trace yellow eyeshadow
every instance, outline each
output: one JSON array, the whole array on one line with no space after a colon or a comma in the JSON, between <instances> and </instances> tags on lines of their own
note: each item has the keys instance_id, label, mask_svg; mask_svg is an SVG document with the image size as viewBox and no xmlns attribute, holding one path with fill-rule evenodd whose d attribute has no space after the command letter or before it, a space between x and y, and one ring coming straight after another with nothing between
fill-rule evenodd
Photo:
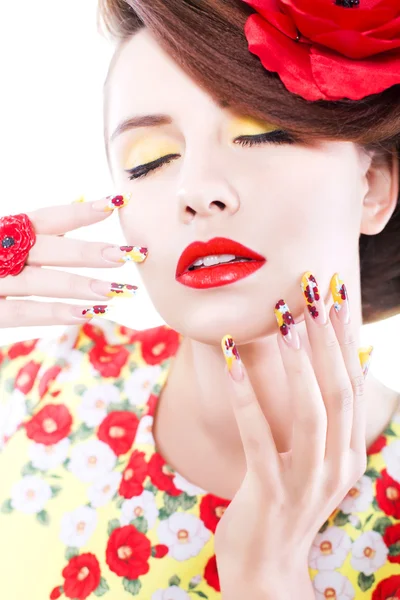
<instances>
[{"instance_id":1,"label":"yellow eyeshadow","mask_svg":"<svg viewBox=\"0 0 400 600\"><path fill-rule=\"evenodd\" d=\"M133 146L130 146L126 154L126 158L124 161L124 169L131 169L143 164L151 162L169 154L179 154L181 150L180 146L178 143L163 137L147 137L135 142Z\"/></svg>"},{"instance_id":2,"label":"yellow eyeshadow","mask_svg":"<svg viewBox=\"0 0 400 600\"><path fill-rule=\"evenodd\" d=\"M229 124L228 128L230 137L234 138L240 135L254 135L271 132L278 129L277 126L270 123L249 117L240 117L232 120Z\"/></svg>"}]
</instances>

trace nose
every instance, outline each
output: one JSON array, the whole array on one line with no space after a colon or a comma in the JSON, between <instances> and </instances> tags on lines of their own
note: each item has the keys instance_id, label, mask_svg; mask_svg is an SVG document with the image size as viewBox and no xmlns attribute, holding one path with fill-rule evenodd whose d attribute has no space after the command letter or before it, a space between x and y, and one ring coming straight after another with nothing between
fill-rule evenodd
<instances>
[{"instance_id":1,"label":"nose","mask_svg":"<svg viewBox=\"0 0 400 600\"><path fill-rule=\"evenodd\" d=\"M215 217L222 213L233 215L239 210L240 202L238 194L229 178L229 163L222 164L222 161L203 148L201 156L196 152L196 157L187 155L185 163L182 168L180 181L177 194L179 202L179 209L181 218L184 223L189 224L194 218Z\"/></svg>"}]
</instances>

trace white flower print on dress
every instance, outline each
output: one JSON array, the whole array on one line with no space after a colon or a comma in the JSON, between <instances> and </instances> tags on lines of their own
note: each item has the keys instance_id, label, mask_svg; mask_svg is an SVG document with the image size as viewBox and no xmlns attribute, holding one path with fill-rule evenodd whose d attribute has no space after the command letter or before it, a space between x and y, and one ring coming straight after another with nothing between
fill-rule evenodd
<instances>
[{"instance_id":1,"label":"white flower print on dress","mask_svg":"<svg viewBox=\"0 0 400 600\"><path fill-rule=\"evenodd\" d=\"M150 600L190 600L191 597L184 590L174 585L166 589L160 589L153 593Z\"/></svg>"},{"instance_id":2,"label":"white flower print on dress","mask_svg":"<svg viewBox=\"0 0 400 600\"><path fill-rule=\"evenodd\" d=\"M316 575L313 581L313 585L315 590L315 600L327 600L328 596L337 600L353 600L355 597L355 591L353 586L347 577L336 571L322 571Z\"/></svg>"},{"instance_id":3,"label":"white flower print on dress","mask_svg":"<svg viewBox=\"0 0 400 600\"><path fill-rule=\"evenodd\" d=\"M36 350L39 350L56 359L67 357L74 346L78 336L80 327L79 325L73 325L65 328L65 330L59 337L41 338L36 345Z\"/></svg>"},{"instance_id":4,"label":"white flower print on dress","mask_svg":"<svg viewBox=\"0 0 400 600\"><path fill-rule=\"evenodd\" d=\"M200 495L204 495L208 492L193 484L187 480L180 474L176 473L173 478L173 482L176 487L191 496Z\"/></svg>"},{"instance_id":5,"label":"white flower print on dress","mask_svg":"<svg viewBox=\"0 0 400 600\"><path fill-rule=\"evenodd\" d=\"M82 397L82 400L78 407L77 412L79 418L89 427L95 427L99 425L107 415L107 408L110 403L118 403L120 400L120 392L117 387L111 384L105 384L103 385L98 385L85 391Z\"/></svg>"},{"instance_id":6,"label":"white flower print on dress","mask_svg":"<svg viewBox=\"0 0 400 600\"><path fill-rule=\"evenodd\" d=\"M206 528L201 520L192 514L176 512L167 519L161 522L157 530L159 540L161 544L165 544L169 549L169 555L178 561L183 561L198 555L211 536L211 532Z\"/></svg>"},{"instance_id":7,"label":"white flower print on dress","mask_svg":"<svg viewBox=\"0 0 400 600\"><path fill-rule=\"evenodd\" d=\"M14 509L27 514L33 514L41 512L52 495L52 491L48 483L44 481L39 477L34 475L29 475L14 484L11 490L11 504Z\"/></svg>"},{"instance_id":8,"label":"white flower print on dress","mask_svg":"<svg viewBox=\"0 0 400 600\"><path fill-rule=\"evenodd\" d=\"M78 350L71 350L66 357L66 363L62 370L59 374L57 378L57 383L62 383L71 381L79 379L82 362L84 357L84 353Z\"/></svg>"},{"instance_id":9,"label":"white flower print on dress","mask_svg":"<svg viewBox=\"0 0 400 600\"><path fill-rule=\"evenodd\" d=\"M96 529L97 523L97 511L87 506L81 506L70 512L64 514L61 519L61 523L60 540L67 546L80 548L86 544Z\"/></svg>"},{"instance_id":10,"label":"white flower print on dress","mask_svg":"<svg viewBox=\"0 0 400 600\"><path fill-rule=\"evenodd\" d=\"M398 439L393 441L387 446L382 449L382 454L384 459L387 466L387 472L389 476L397 482L400 483L400 440Z\"/></svg>"},{"instance_id":11,"label":"white flower print on dress","mask_svg":"<svg viewBox=\"0 0 400 600\"><path fill-rule=\"evenodd\" d=\"M115 466L117 459L116 455L107 444L99 440L93 439L76 445L71 452L71 457L68 468L78 479L84 482L93 482L111 471Z\"/></svg>"},{"instance_id":12,"label":"white flower print on dress","mask_svg":"<svg viewBox=\"0 0 400 600\"><path fill-rule=\"evenodd\" d=\"M363 533L353 544L352 551L351 564L354 569L363 573L368 576L374 573L386 563L389 551L383 540L382 535L375 531L371 530Z\"/></svg>"},{"instance_id":13,"label":"white flower print on dress","mask_svg":"<svg viewBox=\"0 0 400 600\"><path fill-rule=\"evenodd\" d=\"M155 441L152 432L153 421L154 421L153 417L149 415L144 415L140 420L135 439L135 443L140 444L146 444L155 445Z\"/></svg>"},{"instance_id":14,"label":"white flower print on dress","mask_svg":"<svg viewBox=\"0 0 400 600\"><path fill-rule=\"evenodd\" d=\"M338 508L347 514L362 512L368 509L372 502L374 494L372 481L370 477L363 475L352 487L340 504Z\"/></svg>"},{"instance_id":15,"label":"white flower print on dress","mask_svg":"<svg viewBox=\"0 0 400 600\"><path fill-rule=\"evenodd\" d=\"M26 396L19 390L14 390L10 396L6 404L0 404L0 451L3 447L6 439L10 438L16 431L18 427L23 421L27 414L26 405Z\"/></svg>"},{"instance_id":16,"label":"white flower print on dress","mask_svg":"<svg viewBox=\"0 0 400 600\"><path fill-rule=\"evenodd\" d=\"M70 441L67 437L57 443L52 445L46 445L39 443L32 442L29 447L28 450L29 457L34 467L43 471L55 468L64 462L67 457L70 445Z\"/></svg>"},{"instance_id":17,"label":"white flower print on dress","mask_svg":"<svg viewBox=\"0 0 400 600\"><path fill-rule=\"evenodd\" d=\"M135 405L138 406L146 404L151 392L152 387L156 382L162 370L159 365L145 367L135 370L129 378L124 382L124 390L131 405Z\"/></svg>"},{"instance_id":18,"label":"white flower print on dress","mask_svg":"<svg viewBox=\"0 0 400 600\"><path fill-rule=\"evenodd\" d=\"M149 529L153 528L159 513L155 500L154 494L145 489L140 495L124 501L121 508L121 516L120 521L122 526L127 525L133 520L142 516L146 519Z\"/></svg>"},{"instance_id":19,"label":"white flower print on dress","mask_svg":"<svg viewBox=\"0 0 400 600\"><path fill-rule=\"evenodd\" d=\"M92 506L96 508L103 506L109 503L118 489L122 477L121 473L114 471L115 472L108 473L97 480L94 483L87 491L88 498Z\"/></svg>"},{"instance_id":20,"label":"white flower print on dress","mask_svg":"<svg viewBox=\"0 0 400 600\"><path fill-rule=\"evenodd\" d=\"M321 570L333 570L341 567L345 560L351 547L352 543L351 539L347 533L342 529L335 526L327 528L323 533L318 533L315 537L309 553L309 565L312 569Z\"/></svg>"}]
</instances>

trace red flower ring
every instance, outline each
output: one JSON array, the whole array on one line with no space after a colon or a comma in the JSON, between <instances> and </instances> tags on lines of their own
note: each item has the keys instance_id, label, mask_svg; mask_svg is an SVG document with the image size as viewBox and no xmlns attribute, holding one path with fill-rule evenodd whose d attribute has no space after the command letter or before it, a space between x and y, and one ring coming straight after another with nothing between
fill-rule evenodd
<instances>
[{"instance_id":1,"label":"red flower ring","mask_svg":"<svg viewBox=\"0 0 400 600\"><path fill-rule=\"evenodd\" d=\"M22 271L25 265L29 252L36 242L36 235L32 223L26 214L20 214L16 215L12 215L0 218L0 279L9 275L16 276Z\"/></svg>"},{"instance_id":2,"label":"red flower ring","mask_svg":"<svg viewBox=\"0 0 400 600\"><path fill-rule=\"evenodd\" d=\"M398 0L242 0L256 11L247 18L244 30L250 52L258 56L266 70L277 73L287 89L307 100L339 100L345 98L356 100L381 92L400 82L400 4Z\"/></svg>"}]
</instances>

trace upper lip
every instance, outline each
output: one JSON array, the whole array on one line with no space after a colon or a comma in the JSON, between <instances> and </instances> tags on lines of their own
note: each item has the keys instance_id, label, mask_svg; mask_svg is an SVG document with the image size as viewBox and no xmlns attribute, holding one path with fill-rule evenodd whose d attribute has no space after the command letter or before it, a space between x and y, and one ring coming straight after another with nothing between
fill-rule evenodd
<instances>
[{"instance_id":1,"label":"upper lip","mask_svg":"<svg viewBox=\"0 0 400 600\"><path fill-rule=\"evenodd\" d=\"M259 261L266 261L265 257L237 242L228 238L216 237L206 242L196 241L187 246L180 256L177 266L176 273L176 277L178 277L194 262L199 258L211 255L232 254L238 257L251 259Z\"/></svg>"}]
</instances>

